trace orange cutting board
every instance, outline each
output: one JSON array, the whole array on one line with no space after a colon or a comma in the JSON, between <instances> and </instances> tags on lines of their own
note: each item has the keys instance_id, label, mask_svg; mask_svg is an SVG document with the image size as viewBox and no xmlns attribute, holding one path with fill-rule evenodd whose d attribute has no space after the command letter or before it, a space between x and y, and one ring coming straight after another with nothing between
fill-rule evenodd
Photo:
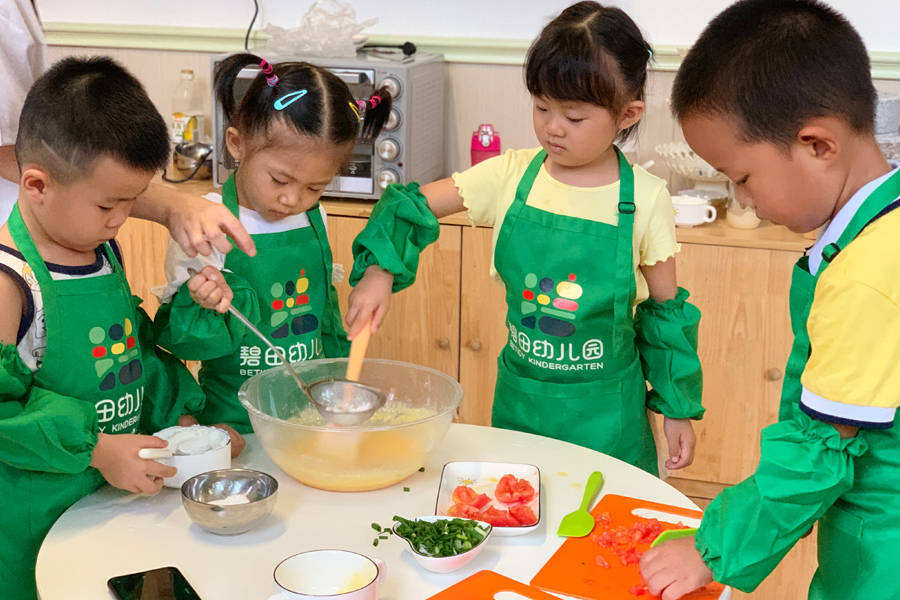
<instances>
[{"instance_id":1,"label":"orange cutting board","mask_svg":"<svg viewBox=\"0 0 900 600\"><path fill-rule=\"evenodd\" d=\"M508 578L490 570L483 570L431 597L426 600L494 600L497 593L505 592L513 592L531 600L560 600L555 597L520 582Z\"/></svg>"},{"instance_id":2,"label":"orange cutting board","mask_svg":"<svg viewBox=\"0 0 900 600\"><path fill-rule=\"evenodd\" d=\"M643 583L637 564L624 565L611 548L604 548L587 536L582 538L568 538L531 581L531 585L553 593L559 593L586 600L636 600L636 596L630 593L630 588ZM610 515L613 527L622 526L628 528L638 522L646 520L631 513L637 509L646 509L685 517L700 518L703 512L617 495L604 495L591 512L594 517L606 511ZM701 590L683 597L687 600L717 600L724 589L720 584L712 584ZM597 555L602 555L609 567L602 567L597 564ZM677 528L676 524L660 521L664 530ZM642 553L650 547L647 543L635 546ZM657 597L646 594L638 598L649 600Z\"/></svg>"}]
</instances>

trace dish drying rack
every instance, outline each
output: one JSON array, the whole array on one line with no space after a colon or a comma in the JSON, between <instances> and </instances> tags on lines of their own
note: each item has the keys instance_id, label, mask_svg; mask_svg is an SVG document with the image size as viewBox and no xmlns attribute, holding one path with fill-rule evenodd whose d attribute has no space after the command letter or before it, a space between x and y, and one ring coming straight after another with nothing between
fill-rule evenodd
<instances>
[{"instance_id":1,"label":"dish drying rack","mask_svg":"<svg viewBox=\"0 0 900 600\"><path fill-rule=\"evenodd\" d=\"M688 144L681 142L668 142L656 146L655 150L670 170L694 182L694 187L682 191L678 193L711 199L729 198L728 178L710 165L693 151Z\"/></svg>"}]
</instances>

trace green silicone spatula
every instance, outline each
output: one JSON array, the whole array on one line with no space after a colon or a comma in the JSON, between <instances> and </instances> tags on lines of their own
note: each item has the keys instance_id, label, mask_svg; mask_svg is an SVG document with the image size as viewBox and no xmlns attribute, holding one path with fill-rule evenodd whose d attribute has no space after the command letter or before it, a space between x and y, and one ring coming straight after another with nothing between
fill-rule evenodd
<instances>
[{"instance_id":1,"label":"green silicone spatula","mask_svg":"<svg viewBox=\"0 0 900 600\"><path fill-rule=\"evenodd\" d=\"M686 529L676 529L666 530L660 533L653 541L650 545L651 549L664 542L690 536L696 534L698 528L688 528Z\"/></svg>"},{"instance_id":2,"label":"green silicone spatula","mask_svg":"<svg viewBox=\"0 0 900 600\"><path fill-rule=\"evenodd\" d=\"M560 523L558 530L557 535L565 537L584 537L591 533L595 525L594 519L588 509L597 493L603 485L603 476L601 472L596 471L591 473L587 481L582 501L580 508L564 516Z\"/></svg>"}]
</instances>

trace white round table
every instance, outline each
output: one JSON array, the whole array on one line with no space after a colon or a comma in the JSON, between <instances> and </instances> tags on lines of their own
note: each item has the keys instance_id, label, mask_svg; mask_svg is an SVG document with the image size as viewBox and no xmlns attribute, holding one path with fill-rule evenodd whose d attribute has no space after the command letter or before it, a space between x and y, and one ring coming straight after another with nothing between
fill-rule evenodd
<instances>
[{"instance_id":1,"label":"white round table","mask_svg":"<svg viewBox=\"0 0 900 600\"><path fill-rule=\"evenodd\" d=\"M308 549L344 548L384 560L388 576L379 591L380 600L422 600L485 568L527 583L564 541L554 533L563 515L579 507L586 477L594 470L603 471L605 482L602 493L614 493L689 508L697 508L688 498L664 482L628 464L589 449L540 436L479 426L453 424L423 471L388 489L362 493L335 493L310 488L290 478L269 459L253 435L247 436L247 448L232 464L273 474L279 482L278 499L272 515L259 527L245 534L229 537L210 534L191 522L182 506L180 490L165 488L156 497L137 496L106 486L70 507L51 529L40 550L36 571L37 587L41 600L92 600L112 597L105 584L110 577L169 565L178 567L202 598L210 600L264 600L274 592L273 569L282 558ZM450 461L492 461L534 464L541 470L541 524L534 532L516 537L493 537L488 546L472 563L450 574L434 574L419 568L402 539L389 539L374 548L372 523L389 524L395 514L410 517L433 514L443 464Z\"/></svg>"}]
</instances>

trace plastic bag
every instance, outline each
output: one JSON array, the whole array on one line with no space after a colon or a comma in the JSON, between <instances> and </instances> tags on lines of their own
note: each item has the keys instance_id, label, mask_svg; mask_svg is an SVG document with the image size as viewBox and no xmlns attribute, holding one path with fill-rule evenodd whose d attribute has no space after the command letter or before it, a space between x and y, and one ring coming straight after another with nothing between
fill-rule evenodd
<instances>
[{"instance_id":1,"label":"plastic bag","mask_svg":"<svg viewBox=\"0 0 900 600\"><path fill-rule=\"evenodd\" d=\"M354 57L358 48L367 40L366 36L359 35L361 31L377 23L377 18L369 19L361 23L357 22L355 11L352 6L339 0L316 0L303 17L298 28L286 29L269 24L264 30L270 36L266 49L270 55L291 55L337 57Z\"/></svg>"}]
</instances>

